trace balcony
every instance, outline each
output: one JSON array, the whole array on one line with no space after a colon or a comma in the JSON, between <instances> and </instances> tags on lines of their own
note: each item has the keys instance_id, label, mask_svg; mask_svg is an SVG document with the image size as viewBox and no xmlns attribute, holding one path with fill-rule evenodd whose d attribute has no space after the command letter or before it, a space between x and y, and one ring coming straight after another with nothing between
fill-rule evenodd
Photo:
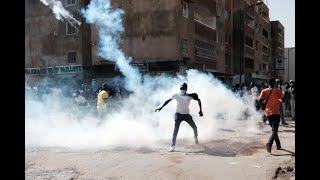
<instances>
[{"instance_id":1,"label":"balcony","mask_svg":"<svg viewBox=\"0 0 320 180\"><path fill-rule=\"evenodd\" d=\"M209 11L211 14L216 15L217 15L217 10L216 12L217 7L216 7L217 5L215 1L209 0L196 0L198 1L194 1L194 6L195 10L204 11Z\"/></svg>"},{"instance_id":2,"label":"balcony","mask_svg":"<svg viewBox=\"0 0 320 180\"><path fill-rule=\"evenodd\" d=\"M250 24L245 24L244 29L245 33L246 33L252 36L253 37L254 36L254 32L255 32L254 28L249 25Z\"/></svg>"},{"instance_id":3,"label":"balcony","mask_svg":"<svg viewBox=\"0 0 320 180\"><path fill-rule=\"evenodd\" d=\"M196 34L204 38L209 40L216 41L216 30L207 25L204 24L196 20L194 21L195 23L195 34Z\"/></svg>"},{"instance_id":4,"label":"balcony","mask_svg":"<svg viewBox=\"0 0 320 180\"><path fill-rule=\"evenodd\" d=\"M245 47L245 53L244 53L246 57L248 57L253 58L254 56L254 49L253 48L246 45L244 45Z\"/></svg>"},{"instance_id":5,"label":"balcony","mask_svg":"<svg viewBox=\"0 0 320 180\"><path fill-rule=\"evenodd\" d=\"M262 26L263 27L265 28L269 27L269 21L267 20L261 16L260 18L260 22Z\"/></svg>"},{"instance_id":6,"label":"balcony","mask_svg":"<svg viewBox=\"0 0 320 180\"><path fill-rule=\"evenodd\" d=\"M205 64L206 69L209 69L216 70L217 68L216 60L206 59L208 58L197 56L195 54L195 61L196 63Z\"/></svg>"},{"instance_id":7,"label":"balcony","mask_svg":"<svg viewBox=\"0 0 320 180\"><path fill-rule=\"evenodd\" d=\"M261 41L264 45L269 46L269 41L265 36L261 35Z\"/></svg>"},{"instance_id":8,"label":"balcony","mask_svg":"<svg viewBox=\"0 0 320 180\"><path fill-rule=\"evenodd\" d=\"M269 56L268 56L264 54L262 56L262 60L265 62L269 62Z\"/></svg>"}]
</instances>

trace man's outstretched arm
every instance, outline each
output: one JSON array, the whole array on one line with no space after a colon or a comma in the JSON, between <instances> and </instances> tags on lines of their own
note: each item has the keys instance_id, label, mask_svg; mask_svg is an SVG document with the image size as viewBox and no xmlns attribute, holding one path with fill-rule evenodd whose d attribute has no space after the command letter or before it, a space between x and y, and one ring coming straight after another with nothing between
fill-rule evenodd
<instances>
[{"instance_id":1,"label":"man's outstretched arm","mask_svg":"<svg viewBox=\"0 0 320 180\"><path fill-rule=\"evenodd\" d=\"M199 113L200 116L203 116L201 102L202 101L198 98L197 100L199 105L200 110Z\"/></svg>"},{"instance_id":2,"label":"man's outstretched arm","mask_svg":"<svg viewBox=\"0 0 320 180\"><path fill-rule=\"evenodd\" d=\"M161 107L156 109L155 112L158 112L156 111L160 112L162 108L168 104L172 99L171 98L166 101L165 102Z\"/></svg>"},{"instance_id":3,"label":"man's outstretched arm","mask_svg":"<svg viewBox=\"0 0 320 180\"><path fill-rule=\"evenodd\" d=\"M193 93L188 95L191 96L194 100L198 101L199 107L200 108L199 115L202 116L203 116L202 110L201 101L196 93Z\"/></svg>"}]
</instances>

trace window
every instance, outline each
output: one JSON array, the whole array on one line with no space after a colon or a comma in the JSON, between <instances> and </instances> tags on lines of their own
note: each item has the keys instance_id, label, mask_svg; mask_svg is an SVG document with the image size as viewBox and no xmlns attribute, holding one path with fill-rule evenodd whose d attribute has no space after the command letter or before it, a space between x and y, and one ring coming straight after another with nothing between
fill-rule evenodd
<instances>
[{"instance_id":1,"label":"window","mask_svg":"<svg viewBox=\"0 0 320 180\"><path fill-rule=\"evenodd\" d=\"M68 22L66 24L66 34L69 35L76 34L76 31L75 24Z\"/></svg>"},{"instance_id":2,"label":"window","mask_svg":"<svg viewBox=\"0 0 320 180\"><path fill-rule=\"evenodd\" d=\"M225 54L225 64L226 66L230 66L231 64L231 55L227 54Z\"/></svg>"},{"instance_id":3,"label":"window","mask_svg":"<svg viewBox=\"0 0 320 180\"><path fill-rule=\"evenodd\" d=\"M245 58L245 67L250 69L254 69L254 60L249 58Z\"/></svg>"},{"instance_id":4,"label":"window","mask_svg":"<svg viewBox=\"0 0 320 180\"><path fill-rule=\"evenodd\" d=\"M268 67L267 64L263 64L262 70L264 71L268 71Z\"/></svg>"},{"instance_id":5,"label":"window","mask_svg":"<svg viewBox=\"0 0 320 180\"><path fill-rule=\"evenodd\" d=\"M226 12L225 10L224 15L225 20L231 21L231 12L227 11Z\"/></svg>"},{"instance_id":6,"label":"window","mask_svg":"<svg viewBox=\"0 0 320 180\"><path fill-rule=\"evenodd\" d=\"M65 4L67 5L65 6L70 6L75 5L75 0L66 0Z\"/></svg>"},{"instance_id":7,"label":"window","mask_svg":"<svg viewBox=\"0 0 320 180\"><path fill-rule=\"evenodd\" d=\"M263 46L263 53L267 55L269 54L269 48L265 46Z\"/></svg>"},{"instance_id":8,"label":"window","mask_svg":"<svg viewBox=\"0 0 320 180\"><path fill-rule=\"evenodd\" d=\"M246 45L253 48L253 39L247 36L245 36L245 45Z\"/></svg>"},{"instance_id":9,"label":"window","mask_svg":"<svg viewBox=\"0 0 320 180\"><path fill-rule=\"evenodd\" d=\"M182 53L188 54L188 40L186 39L182 39Z\"/></svg>"},{"instance_id":10,"label":"window","mask_svg":"<svg viewBox=\"0 0 320 180\"><path fill-rule=\"evenodd\" d=\"M255 44L255 48L257 52L258 50L258 41L256 39Z\"/></svg>"},{"instance_id":11,"label":"window","mask_svg":"<svg viewBox=\"0 0 320 180\"><path fill-rule=\"evenodd\" d=\"M67 54L67 59L68 63L76 63L76 52L74 51L69 51Z\"/></svg>"},{"instance_id":12,"label":"window","mask_svg":"<svg viewBox=\"0 0 320 180\"><path fill-rule=\"evenodd\" d=\"M182 15L187 18L188 18L188 3L184 1L182 3Z\"/></svg>"},{"instance_id":13,"label":"window","mask_svg":"<svg viewBox=\"0 0 320 180\"><path fill-rule=\"evenodd\" d=\"M229 33L225 33L225 42L231 44L231 35Z\"/></svg>"},{"instance_id":14,"label":"window","mask_svg":"<svg viewBox=\"0 0 320 180\"><path fill-rule=\"evenodd\" d=\"M195 44L194 53L195 55L200 56L205 58L214 59L217 57L216 47L213 45L202 41L196 40L195 39Z\"/></svg>"},{"instance_id":15,"label":"window","mask_svg":"<svg viewBox=\"0 0 320 180\"><path fill-rule=\"evenodd\" d=\"M268 39L268 33L263 27L262 34L262 35Z\"/></svg>"}]
</instances>

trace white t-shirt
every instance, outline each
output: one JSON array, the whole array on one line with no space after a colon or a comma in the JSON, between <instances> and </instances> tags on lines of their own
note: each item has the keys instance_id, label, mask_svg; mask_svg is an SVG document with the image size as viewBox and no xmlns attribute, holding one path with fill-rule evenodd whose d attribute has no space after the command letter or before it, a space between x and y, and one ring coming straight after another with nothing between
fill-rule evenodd
<instances>
[{"instance_id":1,"label":"white t-shirt","mask_svg":"<svg viewBox=\"0 0 320 180\"><path fill-rule=\"evenodd\" d=\"M258 99L259 94L258 93L258 88L255 86L251 88L251 93L253 97L253 99L256 99L254 100Z\"/></svg>"},{"instance_id":2,"label":"white t-shirt","mask_svg":"<svg viewBox=\"0 0 320 180\"><path fill-rule=\"evenodd\" d=\"M87 102L86 101L86 100L83 96L79 95L76 97L75 96L75 100L77 104L78 105L82 105Z\"/></svg>"},{"instance_id":3,"label":"white t-shirt","mask_svg":"<svg viewBox=\"0 0 320 180\"><path fill-rule=\"evenodd\" d=\"M193 98L190 96L186 95L174 94L171 98L171 99L175 99L177 102L176 113L185 114L189 114L189 108L190 102Z\"/></svg>"}]
</instances>

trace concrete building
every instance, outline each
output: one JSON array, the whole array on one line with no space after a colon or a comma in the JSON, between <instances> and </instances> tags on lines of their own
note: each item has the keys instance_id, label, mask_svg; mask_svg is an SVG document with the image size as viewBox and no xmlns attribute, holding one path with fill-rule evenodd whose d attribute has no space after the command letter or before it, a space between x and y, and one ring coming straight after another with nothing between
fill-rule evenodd
<instances>
[{"instance_id":1,"label":"concrete building","mask_svg":"<svg viewBox=\"0 0 320 180\"><path fill-rule=\"evenodd\" d=\"M285 80L284 77L285 73L284 75L284 28L282 24L278 21L271 21L271 42L272 40L271 47L271 64L270 66L271 76L280 79Z\"/></svg>"},{"instance_id":2,"label":"concrete building","mask_svg":"<svg viewBox=\"0 0 320 180\"><path fill-rule=\"evenodd\" d=\"M85 6L90 1L72 0L62 1L67 10L71 12L77 20L81 21L82 23L81 27L78 26L69 22L62 22L56 19L51 9L39 1L35 0L25 0L25 70L26 84L35 85L40 81L46 77L47 80L53 80L58 81L65 78L74 79L82 79L86 68L91 65L91 52L86 49L91 49L90 28L84 21L79 11L81 7Z\"/></svg>"},{"instance_id":3,"label":"concrete building","mask_svg":"<svg viewBox=\"0 0 320 180\"><path fill-rule=\"evenodd\" d=\"M168 73L174 75L177 73L184 73L186 69L197 69L203 71L212 73L221 79L226 81L231 80L232 72L232 63L231 65L232 50L231 46L232 40L232 12L231 14L232 5L231 0L220 0L216 1L202 0L164 0L158 1L140 0L134 1L114 1L114 7L119 7L125 11L124 20L125 32L123 38L122 48L127 56L133 57L132 63L138 66L142 72L151 74ZM100 66L99 69L110 69L112 63L104 60L96 56L97 46L92 49L92 54L93 66ZM93 44L98 43L98 37L93 29L92 38ZM105 75L95 70L95 74L96 78L101 78ZM224 13L226 9L229 13ZM227 29L227 35L224 34ZM224 52L227 48L227 53Z\"/></svg>"},{"instance_id":4,"label":"concrete building","mask_svg":"<svg viewBox=\"0 0 320 180\"><path fill-rule=\"evenodd\" d=\"M232 77L232 64L233 52L232 48L233 25L232 0L220 0L216 1L204 0L163 0L159 1L141 0L130 1L118 0L113 2L113 6L122 8L125 12L123 19L125 30L121 47L127 56L132 57L134 65L138 66L142 73L156 74L165 72L170 74L183 73L190 68L212 73L224 81L230 81ZM80 14L80 8L84 7L90 1L72 0L64 0L64 6L82 23L81 27L56 20L51 10L39 1L26 1L25 25L26 29L26 58L25 62L26 72L26 77L33 79L47 77L73 77L104 80L119 75L112 62L102 59L96 55L98 50L99 42L96 28L85 23Z\"/></svg>"},{"instance_id":5,"label":"concrete building","mask_svg":"<svg viewBox=\"0 0 320 180\"><path fill-rule=\"evenodd\" d=\"M233 83L244 83L249 84L251 80L258 83L269 80L270 73L269 69L271 57L270 58L271 52L271 27L269 17L269 10L267 6L261 1L255 0L233 0L233 12L234 16L233 27L234 31L233 35L234 39L233 44L233 56L234 60L233 65L234 74L236 74Z\"/></svg>"},{"instance_id":6,"label":"concrete building","mask_svg":"<svg viewBox=\"0 0 320 180\"><path fill-rule=\"evenodd\" d=\"M291 47L289 48L285 48L284 51L284 81L289 82L291 80L295 80L295 47Z\"/></svg>"}]
</instances>

